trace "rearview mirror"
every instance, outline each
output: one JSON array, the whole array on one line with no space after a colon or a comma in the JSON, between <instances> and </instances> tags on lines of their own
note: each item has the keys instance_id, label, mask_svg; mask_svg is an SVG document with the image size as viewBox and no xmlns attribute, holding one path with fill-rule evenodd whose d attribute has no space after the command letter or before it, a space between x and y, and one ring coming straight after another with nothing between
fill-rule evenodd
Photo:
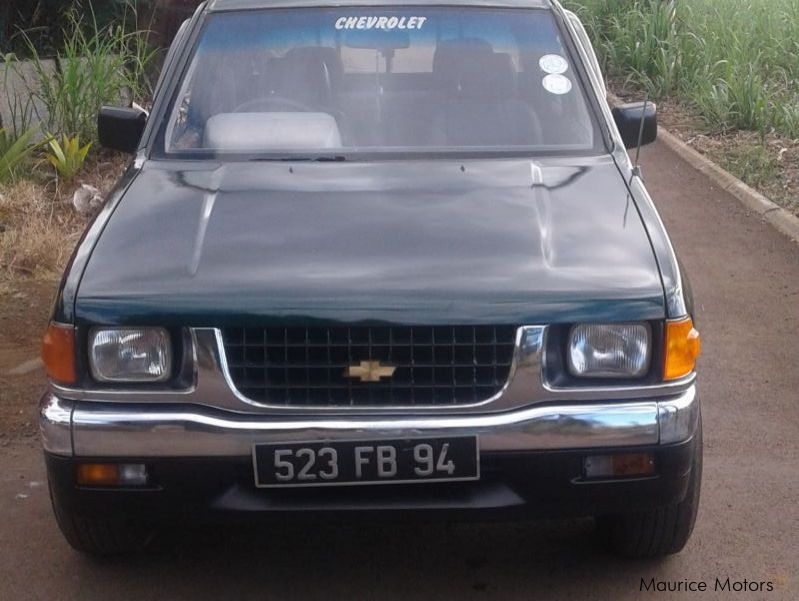
<instances>
[{"instance_id":1,"label":"rearview mirror","mask_svg":"<svg viewBox=\"0 0 799 601\"><path fill-rule=\"evenodd\" d=\"M657 134L657 114L655 102L647 101L623 104L612 109L612 114L623 141L627 149L636 148L640 139L641 145L645 145L655 141ZM642 125L643 118L643 130Z\"/></svg>"},{"instance_id":2,"label":"rearview mirror","mask_svg":"<svg viewBox=\"0 0 799 601\"><path fill-rule=\"evenodd\" d=\"M139 146L146 122L147 114L139 108L131 108L102 106L99 112L97 125L98 129L98 137L101 145L107 148L127 153L135 153Z\"/></svg>"}]
</instances>

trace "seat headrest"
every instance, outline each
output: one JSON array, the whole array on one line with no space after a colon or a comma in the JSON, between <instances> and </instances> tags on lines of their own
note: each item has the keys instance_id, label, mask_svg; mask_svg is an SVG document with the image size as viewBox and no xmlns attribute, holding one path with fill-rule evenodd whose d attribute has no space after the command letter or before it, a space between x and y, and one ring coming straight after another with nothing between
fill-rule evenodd
<instances>
[{"instance_id":1,"label":"seat headrest","mask_svg":"<svg viewBox=\"0 0 799 601\"><path fill-rule=\"evenodd\" d=\"M332 98L332 80L330 70L323 60L317 57L307 56L300 54L291 55L287 54L284 58L271 59L268 72L268 85L272 94L276 96L297 101L311 107L328 106Z\"/></svg>"},{"instance_id":2,"label":"seat headrest","mask_svg":"<svg viewBox=\"0 0 799 601\"><path fill-rule=\"evenodd\" d=\"M461 67L458 85L458 96L472 98L496 98L500 99L513 97L516 90L516 72L510 55L505 53L492 53L490 54L481 54L466 62Z\"/></svg>"},{"instance_id":3,"label":"seat headrest","mask_svg":"<svg viewBox=\"0 0 799 601\"><path fill-rule=\"evenodd\" d=\"M434 54L433 63L433 72L439 76L456 71L459 65L470 56L477 54L487 54L492 53L493 49L489 42L479 38L458 38L460 39L446 40L438 43Z\"/></svg>"},{"instance_id":4,"label":"seat headrest","mask_svg":"<svg viewBox=\"0 0 799 601\"><path fill-rule=\"evenodd\" d=\"M332 83L334 87L338 85L343 75L343 64L340 56L335 48L331 47L304 46L290 49L285 55L285 59L289 61L308 62L315 62L324 64L328 70Z\"/></svg>"}]
</instances>

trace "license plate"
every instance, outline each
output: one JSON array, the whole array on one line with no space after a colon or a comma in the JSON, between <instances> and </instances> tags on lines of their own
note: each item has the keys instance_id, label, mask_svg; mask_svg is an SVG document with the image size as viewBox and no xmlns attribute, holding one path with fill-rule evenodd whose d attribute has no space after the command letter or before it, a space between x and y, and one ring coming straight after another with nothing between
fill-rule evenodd
<instances>
[{"instance_id":1,"label":"license plate","mask_svg":"<svg viewBox=\"0 0 799 601\"><path fill-rule=\"evenodd\" d=\"M253 445L253 456L256 487L263 488L338 485L354 485L478 480L480 476L479 467L479 450L477 437L450 437L452 438L336 441L297 443L267 443Z\"/></svg>"}]
</instances>

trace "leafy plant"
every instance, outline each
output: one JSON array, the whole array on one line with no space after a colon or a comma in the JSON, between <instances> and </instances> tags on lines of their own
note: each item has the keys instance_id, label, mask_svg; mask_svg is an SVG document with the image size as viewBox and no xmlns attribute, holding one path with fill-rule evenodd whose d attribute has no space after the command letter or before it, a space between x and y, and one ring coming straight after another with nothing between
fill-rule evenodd
<instances>
[{"instance_id":1,"label":"leafy plant","mask_svg":"<svg viewBox=\"0 0 799 601\"><path fill-rule=\"evenodd\" d=\"M4 129L0 129L0 183L6 183L15 178L21 165L28 159L38 145L33 143L34 129L29 129L18 136Z\"/></svg>"},{"instance_id":2,"label":"leafy plant","mask_svg":"<svg viewBox=\"0 0 799 601\"><path fill-rule=\"evenodd\" d=\"M92 145L92 141L82 146L80 144L80 136L78 135L71 137L64 135L60 143L56 138L50 138L47 144L50 150L46 155L47 160L53 165L61 179L65 181L71 181L75 177L82 167L85 161L87 155Z\"/></svg>"},{"instance_id":3,"label":"leafy plant","mask_svg":"<svg viewBox=\"0 0 799 601\"><path fill-rule=\"evenodd\" d=\"M5 102L9 121L5 125L15 138L31 128L35 114L35 108L33 104L33 99L30 94L19 94L16 89L15 80L21 81L18 71L18 60L14 54L7 54L1 57L1 66L3 74L2 79L2 87L5 92Z\"/></svg>"},{"instance_id":4,"label":"leafy plant","mask_svg":"<svg viewBox=\"0 0 799 601\"><path fill-rule=\"evenodd\" d=\"M569 7L577 11L585 24L608 75L623 79L628 86L649 92L650 96L676 98L696 108L713 130L724 131L740 129L754 131L763 136L772 131L791 138L799 137L799 5L796 0L566 0Z\"/></svg>"},{"instance_id":5,"label":"leafy plant","mask_svg":"<svg viewBox=\"0 0 799 601\"><path fill-rule=\"evenodd\" d=\"M23 32L33 74L24 78L29 96L38 100L45 110L39 115L49 130L62 134L77 134L92 141L96 136L96 115L101 105L137 101L142 102L150 96L152 89L148 75L148 66L157 52L148 45L148 32L139 30L129 31L128 22L136 18L136 2L128 0L126 6L130 7L117 25L100 26L90 3L85 10L75 5L64 17L63 46L52 62L41 57L31 37Z\"/></svg>"}]
</instances>

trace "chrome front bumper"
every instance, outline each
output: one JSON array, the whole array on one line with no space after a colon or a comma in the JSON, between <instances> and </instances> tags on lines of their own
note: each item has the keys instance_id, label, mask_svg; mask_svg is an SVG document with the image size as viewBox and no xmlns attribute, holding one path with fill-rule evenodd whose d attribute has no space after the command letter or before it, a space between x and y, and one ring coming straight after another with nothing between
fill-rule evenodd
<instances>
[{"instance_id":1,"label":"chrome front bumper","mask_svg":"<svg viewBox=\"0 0 799 601\"><path fill-rule=\"evenodd\" d=\"M699 400L695 385L678 394L641 400L543 404L501 413L406 417L378 415L373 417L341 416L305 416L301 417L246 415L198 406L161 406L151 403L105 403L93 401L73 401L48 393L41 399L40 424L44 448L49 453L65 456L92 457L181 457L248 456L254 443L289 441L432 437L463 435L479 435L481 451L531 451L565 449L582 449L678 443L693 436L699 416Z\"/></svg>"}]
</instances>

